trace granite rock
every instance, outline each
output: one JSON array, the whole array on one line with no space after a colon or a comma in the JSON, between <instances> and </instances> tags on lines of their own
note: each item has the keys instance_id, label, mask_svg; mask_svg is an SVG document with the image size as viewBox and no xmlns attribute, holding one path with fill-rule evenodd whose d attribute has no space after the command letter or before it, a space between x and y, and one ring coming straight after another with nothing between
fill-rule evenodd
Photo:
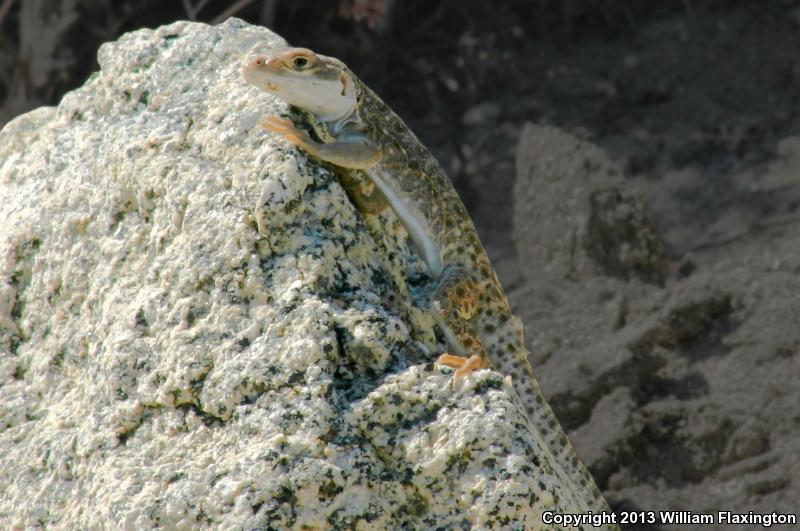
<instances>
[{"instance_id":1,"label":"granite rock","mask_svg":"<svg viewBox=\"0 0 800 531\"><path fill-rule=\"evenodd\" d=\"M215 27L183 22L128 34L99 50L100 71L54 108L41 108L12 120L0 134L0 427L0 528L257 528L261 529L503 527L539 529L542 511L567 507L571 500L553 500L536 471L552 467L507 380L493 371L481 371L453 385L452 371L431 363L446 348L424 306L428 293L419 281L422 264L406 244L402 228L390 212L367 219L356 211L330 170L257 127L262 115L289 111L242 81L239 66L246 53L284 43L271 32L234 19Z\"/></svg>"}]
</instances>

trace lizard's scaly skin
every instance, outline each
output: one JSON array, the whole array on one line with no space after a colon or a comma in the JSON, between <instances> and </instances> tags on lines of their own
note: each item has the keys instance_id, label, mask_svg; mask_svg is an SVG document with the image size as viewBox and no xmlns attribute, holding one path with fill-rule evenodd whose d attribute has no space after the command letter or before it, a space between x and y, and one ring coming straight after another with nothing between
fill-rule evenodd
<instances>
[{"instance_id":1,"label":"lizard's scaly skin","mask_svg":"<svg viewBox=\"0 0 800 531\"><path fill-rule=\"evenodd\" d=\"M292 93L304 90L297 82L291 61L300 55L313 64L302 70L318 69L313 78L335 85L337 79L341 81L341 96L351 94L350 107L345 99L337 100L328 107L341 109L326 118L315 112L312 125L324 144L317 143L285 120L269 116L263 127L280 134L309 153L343 168L345 174L363 171L380 191L371 203L372 212L379 210L383 201L390 205L401 220L423 256L433 277L439 282L431 305L454 353L479 362L468 368L487 366L510 376L515 390L522 400L534 425L545 440L538 442L549 450L568 478L577 497L585 503L584 510L609 511L608 506L544 398L528 359L521 321L512 314L506 297L469 216L451 182L433 156L394 112L338 60L317 55L306 49L275 50L269 57L249 58L243 72L248 82L296 105ZM358 198L357 178L351 175L348 190L357 196L356 203L370 203L370 198ZM379 161L370 163L364 162L377 153ZM253 74L266 67L264 78ZM291 78L294 83L282 84L284 77Z\"/></svg>"}]
</instances>

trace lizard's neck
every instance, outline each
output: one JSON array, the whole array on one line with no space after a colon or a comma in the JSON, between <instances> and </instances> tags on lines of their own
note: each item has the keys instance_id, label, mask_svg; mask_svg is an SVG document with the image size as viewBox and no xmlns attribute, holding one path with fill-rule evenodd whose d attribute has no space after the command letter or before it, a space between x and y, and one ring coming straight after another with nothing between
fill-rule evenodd
<instances>
[{"instance_id":1,"label":"lizard's neck","mask_svg":"<svg viewBox=\"0 0 800 531\"><path fill-rule=\"evenodd\" d=\"M342 129L346 125L353 122L358 123L361 121L358 111L362 101L363 90L357 85L352 74L347 75L348 82L344 86L342 96L351 99L352 104L342 111L325 114L317 114L316 117L320 122L324 123L332 135L336 136Z\"/></svg>"},{"instance_id":2,"label":"lizard's neck","mask_svg":"<svg viewBox=\"0 0 800 531\"><path fill-rule=\"evenodd\" d=\"M359 119L357 111L359 102L355 101L352 106L343 113L339 113L327 115L315 115L318 120L326 125L333 136L337 135L346 124Z\"/></svg>"},{"instance_id":3,"label":"lizard's neck","mask_svg":"<svg viewBox=\"0 0 800 531\"><path fill-rule=\"evenodd\" d=\"M397 178L385 171L380 164L363 171L384 195L405 228L411 240L426 263L432 276L438 278L442 271L441 247L439 242L433 237L431 227L419 209L414 208L414 200L403 193L402 186L396 185ZM354 103L348 111L337 116L330 116L326 117L314 114L314 119L320 123L312 125L320 138L325 142L333 140L347 127L349 132L360 130L365 126L359 111L365 103L366 96L364 87L357 86Z\"/></svg>"}]
</instances>

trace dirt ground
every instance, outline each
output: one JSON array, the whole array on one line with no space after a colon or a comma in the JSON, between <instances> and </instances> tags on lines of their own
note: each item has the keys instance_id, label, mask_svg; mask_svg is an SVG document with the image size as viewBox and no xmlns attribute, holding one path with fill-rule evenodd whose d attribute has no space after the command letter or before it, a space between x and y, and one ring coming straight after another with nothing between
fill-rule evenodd
<instances>
[{"instance_id":1,"label":"dirt ground","mask_svg":"<svg viewBox=\"0 0 800 531\"><path fill-rule=\"evenodd\" d=\"M526 322L528 342L545 392L615 510L714 512L718 510L796 513L800 494L796 476L800 462L800 387L795 379L800 363L800 278L800 234L787 230L764 241L736 241L730 254L717 250L675 260L669 258L663 236L653 227L659 216L647 208L647 200L598 147L551 127L527 126L520 142L514 199L514 231L524 280L509 295ZM717 529L750 529L754 526L720 525ZM706 232L706 226L689 222L693 231Z\"/></svg>"},{"instance_id":2,"label":"dirt ground","mask_svg":"<svg viewBox=\"0 0 800 531\"><path fill-rule=\"evenodd\" d=\"M675 2L655 8L647 2L575 2L400 2L383 28L369 29L361 22L345 21L314 3L276 3L278 11L250 9L236 14L254 23L267 23L291 41L342 58L398 112L438 157L462 194L514 307L525 320L529 345L541 384L614 509L800 512L800 251L800 3L796 0ZM93 68L90 54L77 51L67 64L71 76L53 70L47 91L36 92L35 76L24 86L32 88L27 101L9 103L13 86L0 87L5 111L56 102L64 90L80 84ZM124 11L117 3L115 33L186 17L179 12ZM89 33L102 42L117 35L97 30ZM111 27L97 14L96 27ZM7 51L13 31L2 39Z\"/></svg>"},{"instance_id":3,"label":"dirt ground","mask_svg":"<svg viewBox=\"0 0 800 531\"><path fill-rule=\"evenodd\" d=\"M531 120L556 127L522 126L512 118L498 127L510 134L500 153L515 145L517 165L510 184L496 174L481 171L469 176L470 190L482 190L472 209L514 306L524 319L535 368L549 399L615 509L798 513L800 458L800 274L800 64L795 45L800 34L800 13L743 6L703 18L682 14L652 19L627 36L597 36L572 47L541 51L543 79L526 90L522 104ZM489 109L508 109L508 102L483 107L489 119L502 120ZM718 525L718 529L753 529L752 525ZM682 530L687 526L654 526Z\"/></svg>"}]
</instances>

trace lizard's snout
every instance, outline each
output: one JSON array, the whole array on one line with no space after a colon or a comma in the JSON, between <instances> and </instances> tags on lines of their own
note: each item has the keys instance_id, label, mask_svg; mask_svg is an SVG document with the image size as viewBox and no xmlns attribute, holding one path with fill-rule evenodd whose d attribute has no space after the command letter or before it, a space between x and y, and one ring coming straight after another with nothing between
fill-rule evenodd
<instances>
[{"instance_id":1,"label":"lizard's snout","mask_svg":"<svg viewBox=\"0 0 800 531\"><path fill-rule=\"evenodd\" d=\"M269 73L273 70L271 62L267 56L261 55L253 55L246 58L242 67L242 75L246 81L265 90L277 91L278 87L273 83L269 82Z\"/></svg>"},{"instance_id":2,"label":"lizard's snout","mask_svg":"<svg viewBox=\"0 0 800 531\"><path fill-rule=\"evenodd\" d=\"M276 59L265 55L251 55L245 59L242 69L242 74L246 81L265 90L273 91L278 91L279 86L269 80L276 74Z\"/></svg>"},{"instance_id":3,"label":"lizard's snout","mask_svg":"<svg viewBox=\"0 0 800 531\"><path fill-rule=\"evenodd\" d=\"M242 67L242 74L246 77L256 70L262 67L266 64L266 58L263 56L248 56L245 60Z\"/></svg>"}]
</instances>

